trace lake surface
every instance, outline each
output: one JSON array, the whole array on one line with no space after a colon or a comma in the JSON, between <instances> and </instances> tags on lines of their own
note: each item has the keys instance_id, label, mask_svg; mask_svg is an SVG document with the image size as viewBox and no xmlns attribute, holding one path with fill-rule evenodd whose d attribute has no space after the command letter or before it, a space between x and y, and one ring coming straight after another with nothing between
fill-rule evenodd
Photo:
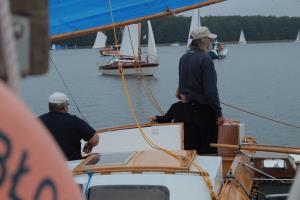
<instances>
[{"instance_id":1,"label":"lake surface","mask_svg":"<svg viewBox=\"0 0 300 200\"><path fill-rule=\"evenodd\" d=\"M243 45L231 44L225 45L229 53L226 59L215 61L215 67L218 74L218 84L220 99L223 102L243 109L288 123L300 126L300 43L259 43ZM134 123L130 113L125 95L119 77L101 75L96 67L95 63L101 60L97 50L91 49L77 49L73 50L59 50L51 51L50 54L76 102L82 114L93 127L100 128ZM154 77L145 77L148 86L165 112L172 103L177 101L174 95L178 83L178 62L180 57L185 51L185 46L178 47L160 46L158 50L160 65ZM260 143L283 145L300 146L300 129L290 127L260 118L223 105L223 115L228 119L239 120L245 124L247 135L255 136ZM48 111L48 96L55 91L61 91L69 95L51 62L49 72L45 75L30 77L22 80L22 98L31 109L36 116ZM126 78L130 94L140 122L146 122L149 116L159 114L146 96L140 81L133 77ZM71 101L70 113L79 115L74 102Z\"/></svg>"}]
</instances>

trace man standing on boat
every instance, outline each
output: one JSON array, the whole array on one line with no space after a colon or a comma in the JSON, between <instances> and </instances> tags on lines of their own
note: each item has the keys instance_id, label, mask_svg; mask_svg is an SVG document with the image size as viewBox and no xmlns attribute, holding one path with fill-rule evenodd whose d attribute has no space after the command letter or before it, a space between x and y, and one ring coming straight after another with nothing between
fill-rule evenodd
<instances>
[{"instance_id":1,"label":"man standing on boat","mask_svg":"<svg viewBox=\"0 0 300 200\"><path fill-rule=\"evenodd\" d=\"M181 94L185 96L187 102L192 108L190 113L189 111L190 117L193 121L190 128L190 137L192 142L193 149L196 149L198 154L211 154L216 153L216 149L208 147L210 143L217 143L218 135L218 125L222 125L224 122L224 118L222 114L217 87L217 76L213 62L207 53L212 41L218 36L209 32L208 27L199 27L192 31L190 36L192 40L189 50L181 58L179 64L179 89Z\"/></svg>"},{"instance_id":2,"label":"man standing on boat","mask_svg":"<svg viewBox=\"0 0 300 200\"><path fill-rule=\"evenodd\" d=\"M64 93L56 92L49 96L49 113L44 114L39 117L44 124L48 129L64 153L68 160L75 160L82 159L81 150L81 140L83 139L86 143L83 148L83 152L87 154L92 151L93 147L97 145L99 141L99 137L95 130L87 123L83 120L74 115L70 115L68 112L68 97Z\"/></svg>"}]
</instances>

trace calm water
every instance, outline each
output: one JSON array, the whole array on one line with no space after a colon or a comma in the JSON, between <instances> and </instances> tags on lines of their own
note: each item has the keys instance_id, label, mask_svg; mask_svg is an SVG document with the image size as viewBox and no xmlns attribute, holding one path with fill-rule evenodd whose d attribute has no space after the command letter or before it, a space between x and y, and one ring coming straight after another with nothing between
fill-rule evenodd
<instances>
[{"instance_id":1,"label":"calm water","mask_svg":"<svg viewBox=\"0 0 300 200\"><path fill-rule=\"evenodd\" d=\"M218 84L221 101L260 114L299 126L300 122L300 43L263 43L259 44L235 45L227 45L229 56L224 60L214 62L218 75ZM119 77L107 76L101 76L94 64L100 60L97 50L89 49L80 50L59 50L50 52L52 57L85 118L96 128L108 127L116 125L133 123ZM300 146L300 129L292 128L250 115L222 105L224 116L229 119L239 120L245 124L247 134L255 136L259 142L271 144ZM185 47L159 47L158 52L160 59L160 65L154 77L145 77L149 86L165 112L172 103L176 101L174 95L178 80L178 60L185 51ZM37 116L48 111L47 104L48 96L55 91L68 92L59 78L52 64L49 73L45 75L28 78L22 81L22 96L25 102ZM140 83L136 78L130 76L127 80L130 93L140 122L146 122L148 117L158 113L145 95ZM70 112L74 114L78 114L75 103L71 101Z\"/></svg>"}]
</instances>

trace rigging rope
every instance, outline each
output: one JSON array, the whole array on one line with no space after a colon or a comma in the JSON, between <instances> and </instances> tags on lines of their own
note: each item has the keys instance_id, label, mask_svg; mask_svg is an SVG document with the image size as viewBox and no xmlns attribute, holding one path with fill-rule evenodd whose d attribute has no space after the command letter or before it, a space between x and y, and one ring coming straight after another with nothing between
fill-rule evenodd
<instances>
[{"instance_id":1,"label":"rigging rope","mask_svg":"<svg viewBox=\"0 0 300 200\"><path fill-rule=\"evenodd\" d=\"M79 108L79 107L67 85L62 76L62 75L59 70L51 55L49 56L52 63L54 67L56 72L57 72L59 78L62 82L68 93L74 103L76 108L77 108L78 111L81 116L81 117L84 121L88 122L86 118L84 116Z\"/></svg>"},{"instance_id":2,"label":"rigging rope","mask_svg":"<svg viewBox=\"0 0 300 200\"><path fill-rule=\"evenodd\" d=\"M0 51L2 54L3 63L7 77L7 80L8 84L13 91L17 94L19 93L20 72L19 63L17 58L16 41L14 37L14 33L12 25L12 18L10 12L10 7L9 0L0 0L0 35L1 39L0 43L2 51Z\"/></svg>"},{"instance_id":3,"label":"rigging rope","mask_svg":"<svg viewBox=\"0 0 300 200\"><path fill-rule=\"evenodd\" d=\"M287 126L299 129L300 127L300 126L295 125L288 123L284 122L274 119L271 118L260 114L257 114L253 112L251 112L247 110L234 106L227 103L222 102L220 102L224 105L235 109L243 112L246 113L253 115L257 117L262 118L267 120L272 121L276 123L282 124Z\"/></svg>"}]
</instances>

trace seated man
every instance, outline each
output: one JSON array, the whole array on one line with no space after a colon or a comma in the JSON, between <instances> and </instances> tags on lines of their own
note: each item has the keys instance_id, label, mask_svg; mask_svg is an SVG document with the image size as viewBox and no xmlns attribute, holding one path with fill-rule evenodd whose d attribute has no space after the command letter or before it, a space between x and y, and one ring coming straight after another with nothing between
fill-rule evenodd
<instances>
[{"instance_id":1,"label":"seated man","mask_svg":"<svg viewBox=\"0 0 300 200\"><path fill-rule=\"evenodd\" d=\"M191 132L190 127L193 122L193 120L188 116L190 115L185 115L189 112L192 112L192 108L190 104L186 103L185 97L184 96L180 94L179 89L176 90L176 94L175 96L180 100L175 103L173 103L165 115L160 116L156 115L156 116L149 117L149 121L156 123L166 123L175 122L173 123L182 122L184 125L184 149L186 150L190 150L194 149L194 145L192 144L191 137Z\"/></svg>"},{"instance_id":2,"label":"seated man","mask_svg":"<svg viewBox=\"0 0 300 200\"><path fill-rule=\"evenodd\" d=\"M93 147L97 145L99 141L99 137L94 129L87 123L81 119L74 115L70 115L68 112L68 98L64 93L56 92L49 96L49 113L44 114L39 117L44 124L48 129L64 153L68 160L75 160L82 159L81 150L81 140L87 141L82 151L88 154L92 151Z\"/></svg>"}]
</instances>

